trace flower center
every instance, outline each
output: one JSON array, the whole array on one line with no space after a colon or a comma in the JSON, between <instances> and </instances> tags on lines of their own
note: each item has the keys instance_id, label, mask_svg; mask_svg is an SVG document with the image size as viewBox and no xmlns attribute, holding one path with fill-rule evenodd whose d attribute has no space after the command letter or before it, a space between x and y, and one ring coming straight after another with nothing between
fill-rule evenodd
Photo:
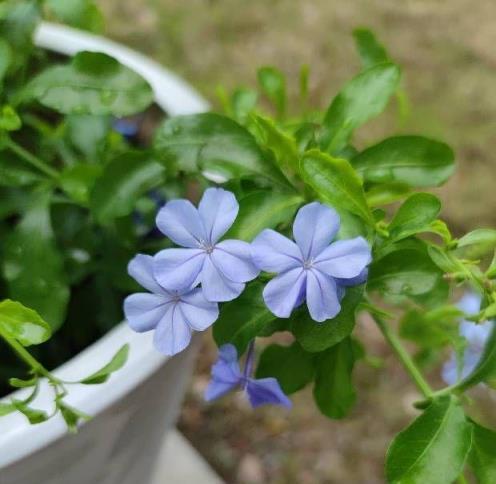
<instances>
[{"instance_id":1,"label":"flower center","mask_svg":"<svg viewBox=\"0 0 496 484\"><path fill-rule=\"evenodd\" d=\"M312 269L313 267L313 263L314 263L313 259L308 259L303 262L303 268L306 270Z\"/></svg>"},{"instance_id":2,"label":"flower center","mask_svg":"<svg viewBox=\"0 0 496 484\"><path fill-rule=\"evenodd\" d=\"M199 245L200 249L204 250L207 254L211 254L213 251L215 247L215 246L208 242L201 239Z\"/></svg>"}]
</instances>

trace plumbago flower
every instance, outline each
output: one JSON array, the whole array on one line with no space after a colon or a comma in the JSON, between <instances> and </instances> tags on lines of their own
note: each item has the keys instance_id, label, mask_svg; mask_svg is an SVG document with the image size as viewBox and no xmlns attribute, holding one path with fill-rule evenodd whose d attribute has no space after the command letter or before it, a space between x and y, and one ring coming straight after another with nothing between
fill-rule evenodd
<instances>
[{"instance_id":1,"label":"plumbago flower","mask_svg":"<svg viewBox=\"0 0 496 484\"><path fill-rule=\"evenodd\" d=\"M230 344L225 344L219 348L219 356L217 361L212 367L212 379L205 392L205 400L210 401L220 398L236 388L240 388L245 392L252 407L254 408L267 404L275 404L290 408L292 404L288 397L284 394L278 382L275 378L271 378L255 379L250 376L252 372L254 355L254 343L252 342L249 347L244 370L242 373L238 361L237 351L234 345Z\"/></svg>"},{"instance_id":2,"label":"plumbago flower","mask_svg":"<svg viewBox=\"0 0 496 484\"><path fill-rule=\"evenodd\" d=\"M466 339L467 343L460 361L454 351L449 360L444 365L442 371L442 377L447 384L452 385L471 374L481 358L487 341L489 337L494 324L491 322L485 322L477 324L463 319L460 324L459 331L461 336ZM459 302L457 306L466 314L475 314L480 311L481 297L473 293L466 293Z\"/></svg>"},{"instance_id":3,"label":"plumbago flower","mask_svg":"<svg viewBox=\"0 0 496 484\"><path fill-rule=\"evenodd\" d=\"M371 250L366 240L361 237L348 240L342 240L331 243L338 232L340 225L340 218L336 211L317 202L303 206L298 212L293 225L294 242L273 230L267 229L261 232L252 243L252 257L256 266L262 270L279 274L265 286L263 294L266 305L277 317L288 318L292 311L306 300L310 315L316 321L321 322L336 316L341 310L340 300L344 294L344 287L364 282L366 278L366 269L371 260Z\"/></svg>"},{"instance_id":4,"label":"plumbago flower","mask_svg":"<svg viewBox=\"0 0 496 484\"><path fill-rule=\"evenodd\" d=\"M237 240L229 240L219 241L235 221L239 208L238 203L231 192L218 188L210 188L205 191L197 209L187 200L174 200L167 203L159 212L157 218L157 227L171 240L184 248L165 249L155 256L154 273L157 280L167 290L183 290L201 284L205 298L209 301L217 302L234 300L245 289L245 283L252 280L258 276L259 270L251 261L250 244Z\"/></svg>"},{"instance_id":5,"label":"plumbago flower","mask_svg":"<svg viewBox=\"0 0 496 484\"><path fill-rule=\"evenodd\" d=\"M139 254L128 264L128 272L138 283L150 292L133 294L127 297L124 302L124 312L130 327L137 332L145 332L155 329L154 344L159 351L167 355L173 355L183 350L189 345L193 331L203 331L215 322L219 314L218 304L207 301L200 288L169 291L161 286L154 277L152 268L153 264L153 257Z\"/></svg>"}]
</instances>

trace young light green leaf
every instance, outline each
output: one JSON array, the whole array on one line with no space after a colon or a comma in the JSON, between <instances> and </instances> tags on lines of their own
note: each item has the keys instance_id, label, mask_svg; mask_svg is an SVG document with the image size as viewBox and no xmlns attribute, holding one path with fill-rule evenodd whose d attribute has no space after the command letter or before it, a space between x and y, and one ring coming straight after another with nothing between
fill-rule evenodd
<instances>
[{"instance_id":1,"label":"young light green leaf","mask_svg":"<svg viewBox=\"0 0 496 484\"><path fill-rule=\"evenodd\" d=\"M126 116L144 111L153 102L153 91L146 81L132 70L122 65L116 60L102 53L86 52L81 52L74 57L70 64L50 67L34 78L26 87L24 94L26 100L35 99L45 106L64 114L81 114Z\"/></svg>"},{"instance_id":2,"label":"young light green leaf","mask_svg":"<svg viewBox=\"0 0 496 484\"><path fill-rule=\"evenodd\" d=\"M0 110L0 130L9 131L15 131L20 129L22 125L22 122L16 111L9 105L4 105Z\"/></svg>"},{"instance_id":3,"label":"young light green leaf","mask_svg":"<svg viewBox=\"0 0 496 484\"><path fill-rule=\"evenodd\" d=\"M321 147L326 151L333 153L340 151L347 145L354 130L372 118L380 114L385 108L390 98L397 89L400 78L400 70L395 64L385 62L372 67L362 72L346 84L332 102L325 115L323 125L323 132L320 142Z\"/></svg>"},{"instance_id":4,"label":"young light green leaf","mask_svg":"<svg viewBox=\"0 0 496 484\"><path fill-rule=\"evenodd\" d=\"M352 164L361 175L365 181L375 183L388 183L397 182L406 184L413 187L426 187L443 185L454 171L454 154L449 146L441 142L418 136L397 136L385 140L363 151L352 159Z\"/></svg>"},{"instance_id":5,"label":"young light green leaf","mask_svg":"<svg viewBox=\"0 0 496 484\"><path fill-rule=\"evenodd\" d=\"M7 415L16 411L16 407L12 404L2 403L0 401L0 417Z\"/></svg>"},{"instance_id":6,"label":"young light green leaf","mask_svg":"<svg viewBox=\"0 0 496 484\"><path fill-rule=\"evenodd\" d=\"M385 48L378 40L371 30L364 28L358 28L353 31L353 36L364 68L366 69L378 64L389 61L389 57Z\"/></svg>"},{"instance_id":7,"label":"young light green leaf","mask_svg":"<svg viewBox=\"0 0 496 484\"><path fill-rule=\"evenodd\" d=\"M57 407L66 423L69 433L77 433L78 427L79 422L83 421L87 421L91 419L91 417L76 409L68 405L60 399L57 403Z\"/></svg>"},{"instance_id":8,"label":"young light green leaf","mask_svg":"<svg viewBox=\"0 0 496 484\"><path fill-rule=\"evenodd\" d=\"M252 113L256 106L258 101L258 93L254 90L243 88L237 88L230 97L229 110L235 120L242 124L246 123L248 116Z\"/></svg>"},{"instance_id":9,"label":"young light green leaf","mask_svg":"<svg viewBox=\"0 0 496 484\"><path fill-rule=\"evenodd\" d=\"M51 335L51 329L49 324L35 311L22 305L21 303L6 299L0 303L0 335L4 334L8 337L16 340L24 346L43 343L49 339Z\"/></svg>"},{"instance_id":10,"label":"young light green leaf","mask_svg":"<svg viewBox=\"0 0 496 484\"><path fill-rule=\"evenodd\" d=\"M125 364L127 360L129 352L129 345L125 343L125 345L121 347L113 357L110 362L103 367L99 370L91 375L81 380L81 383L86 384L99 384L103 383L108 380L111 374L117 371L122 368Z\"/></svg>"},{"instance_id":11,"label":"young light green leaf","mask_svg":"<svg viewBox=\"0 0 496 484\"><path fill-rule=\"evenodd\" d=\"M280 118L284 116L286 108L286 81L284 75L277 69L269 66L260 68L257 73L258 82L263 92L274 105L276 109L277 116Z\"/></svg>"},{"instance_id":12,"label":"young light green leaf","mask_svg":"<svg viewBox=\"0 0 496 484\"><path fill-rule=\"evenodd\" d=\"M375 221L370 209L367 204L361 182L354 169L347 160L332 157L317 150L311 150L305 153L301 161L301 169L304 180L312 187L320 198L334 207L347 210L359 216L370 225L375 226Z\"/></svg>"},{"instance_id":13,"label":"young light green leaf","mask_svg":"<svg viewBox=\"0 0 496 484\"><path fill-rule=\"evenodd\" d=\"M472 426L466 419L463 409L454 396L447 396L434 401L408 428L398 434L393 441L388 451L386 461L386 474L389 484L412 483L446 484L452 482L462 473L464 465L471 447L472 437Z\"/></svg>"},{"instance_id":14,"label":"young light green leaf","mask_svg":"<svg viewBox=\"0 0 496 484\"><path fill-rule=\"evenodd\" d=\"M103 17L95 3L91 0L45 0L45 4L53 15L62 22L78 28L95 32L99 32L103 30Z\"/></svg>"},{"instance_id":15,"label":"young light green leaf","mask_svg":"<svg viewBox=\"0 0 496 484\"><path fill-rule=\"evenodd\" d=\"M494 484L496 481L496 432L473 422L474 429L473 436L473 442L469 458L470 464L479 484Z\"/></svg>"},{"instance_id":16,"label":"young light green leaf","mask_svg":"<svg viewBox=\"0 0 496 484\"><path fill-rule=\"evenodd\" d=\"M29 407L26 403L19 400L12 400L12 403L16 410L20 412L28 419L29 423L33 425L38 424L44 422L50 418L47 413L41 410Z\"/></svg>"},{"instance_id":17,"label":"young light green leaf","mask_svg":"<svg viewBox=\"0 0 496 484\"><path fill-rule=\"evenodd\" d=\"M468 233L458 240L457 248L460 249L456 252L461 252L465 257L477 259L489 253L496 248L496 229L482 228Z\"/></svg>"},{"instance_id":18,"label":"young light green leaf","mask_svg":"<svg viewBox=\"0 0 496 484\"><path fill-rule=\"evenodd\" d=\"M429 231L430 227L430 223L434 221L438 215L441 209L441 203L437 197L431 194L425 193L417 193L410 196L399 209L395 215L388 228L391 242L394 242L415 234L421 232Z\"/></svg>"},{"instance_id":19,"label":"young light green leaf","mask_svg":"<svg viewBox=\"0 0 496 484\"><path fill-rule=\"evenodd\" d=\"M353 345L350 338L346 338L338 344L328 349L324 352L318 355L316 359L316 369L315 384L313 393L316 404L322 413L328 417L334 419L340 419L346 416L355 402L356 398L356 393L352 381L352 373L355 362L355 354Z\"/></svg>"},{"instance_id":20,"label":"young light green leaf","mask_svg":"<svg viewBox=\"0 0 496 484\"><path fill-rule=\"evenodd\" d=\"M313 380L315 371L313 361L313 355L303 350L297 342L295 342L289 346L282 346L278 344L273 344L266 347L260 356L256 372L256 378L260 378L273 377L277 379L284 393L288 395L296 392L300 390Z\"/></svg>"}]
</instances>

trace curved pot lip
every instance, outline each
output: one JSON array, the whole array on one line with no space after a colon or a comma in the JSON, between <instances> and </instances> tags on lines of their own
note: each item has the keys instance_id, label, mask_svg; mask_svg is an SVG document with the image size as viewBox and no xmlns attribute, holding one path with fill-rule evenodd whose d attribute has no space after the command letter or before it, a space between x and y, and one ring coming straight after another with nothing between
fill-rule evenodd
<instances>
[{"instance_id":1,"label":"curved pot lip","mask_svg":"<svg viewBox=\"0 0 496 484\"><path fill-rule=\"evenodd\" d=\"M153 349L152 334L137 334L130 330L124 321L99 340L54 371L55 375L61 379L73 381L88 375L105 365L120 347L127 343L130 347L129 357L125 366L110 378L108 382L98 385L72 385L66 400L68 404L94 417L120 399L157 370L168 359ZM170 115L190 114L208 111L209 105L191 86L157 63L143 55L122 45L102 37L57 24L42 22L35 34L35 42L37 46L70 56L84 50L104 52L114 57L143 76L150 84L154 91L156 103ZM61 437L67 433L66 425L60 414L42 424L30 425L25 417L16 412L0 418L0 468L24 458ZM50 412L53 408L50 388L47 383L42 382L39 394L32 404L36 408ZM26 398L28 390L23 388L2 400L7 401L13 397L19 399Z\"/></svg>"}]
</instances>

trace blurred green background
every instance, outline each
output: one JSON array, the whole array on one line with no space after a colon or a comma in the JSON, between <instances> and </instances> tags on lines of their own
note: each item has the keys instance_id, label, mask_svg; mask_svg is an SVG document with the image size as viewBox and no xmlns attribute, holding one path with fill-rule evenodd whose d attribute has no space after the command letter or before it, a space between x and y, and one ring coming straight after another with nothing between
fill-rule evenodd
<instances>
[{"instance_id":1,"label":"blurred green background","mask_svg":"<svg viewBox=\"0 0 496 484\"><path fill-rule=\"evenodd\" d=\"M146 53L181 75L216 105L216 86L254 85L257 66L273 64L287 74L290 94L295 100L300 66L308 63L311 68L311 104L325 108L341 85L360 69L350 31L363 25L373 29L403 70L403 82L410 101L410 115L400 123L394 106L381 118L360 131L358 140L370 142L387 133L420 133L446 141L456 149L458 166L456 174L440 192L445 203L444 216L458 233L477 227L496 226L495 156L493 147L496 141L496 2L492 0L105 0L98 0L108 21L106 31L109 36ZM230 483L384 483L382 471L384 451L393 434L415 415L410 403L417 397L415 391L372 327L363 321L359 330L372 354L385 357L383 369L361 363L357 371L358 404L351 417L342 422L331 422L318 415L307 392L297 397L295 408L289 416L278 409L270 409L254 413L234 396L208 408L200 399L215 352L211 346L205 346L181 422L181 429ZM494 406L482 389L476 389L482 406Z\"/></svg>"}]
</instances>

